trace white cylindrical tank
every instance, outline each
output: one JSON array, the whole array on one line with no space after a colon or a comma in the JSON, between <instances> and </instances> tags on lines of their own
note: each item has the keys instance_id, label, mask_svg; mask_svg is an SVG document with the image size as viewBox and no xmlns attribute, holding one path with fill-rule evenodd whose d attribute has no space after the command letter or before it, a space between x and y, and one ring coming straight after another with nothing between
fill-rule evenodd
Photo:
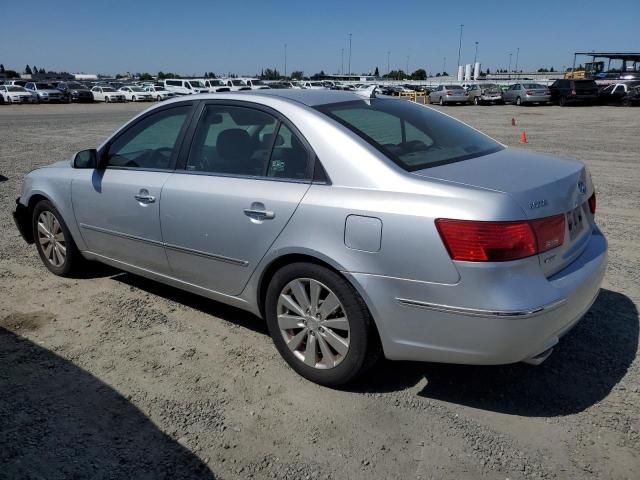
<instances>
[{"instance_id":1,"label":"white cylindrical tank","mask_svg":"<svg viewBox=\"0 0 640 480\"><path fill-rule=\"evenodd\" d=\"M471 79L471 64L466 64L465 67L465 71L464 80L466 81L470 81Z\"/></svg>"},{"instance_id":2,"label":"white cylindrical tank","mask_svg":"<svg viewBox=\"0 0 640 480\"><path fill-rule=\"evenodd\" d=\"M480 63L478 62L477 61L474 65L474 69L473 76L474 80L478 80L480 76Z\"/></svg>"},{"instance_id":3,"label":"white cylindrical tank","mask_svg":"<svg viewBox=\"0 0 640 480\"><path fill-rule=\"evenodd\" d=\"M463 81L464 69L464 68L461 64L459 67L458 65L458 69L457 80L459 81Z\"/></svg>"}]
</instances>

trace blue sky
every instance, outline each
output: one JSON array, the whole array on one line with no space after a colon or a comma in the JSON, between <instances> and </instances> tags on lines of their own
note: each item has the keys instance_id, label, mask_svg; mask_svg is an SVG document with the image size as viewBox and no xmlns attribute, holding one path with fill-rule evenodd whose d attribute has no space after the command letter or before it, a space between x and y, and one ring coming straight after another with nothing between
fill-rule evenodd
<instances>
[{"instance_id":1,"label":"blue sky","mask_svg":"<svg viewBox=\"0 0 640 480\"><path fill-rule=\"evenodd\" d=\"M325 0L270 1L238 0L213 1L191 0L69 1L61 2L34 0L28 8L24 3L0 0L2 23L0 30L0 64L22 71L26 63L49 69L91 73L147 72L168 71L185 74L204 72L254 74L264 68L284 69L284 44L287 43L287 71L302 70L309 75L318 71L337 72L341 67L341 49L344 48L344 70L348 68L348 34L352 33L352 72L366 72L378 66L382 74L386 72L388 50L391 69L405 69L409 56L409 71L424 67L430 72L442 71L444 56L447 70L452 73L457 62L460 23L464 24L461 63L473 62L475 41L479 41L478 58L484 69L506 68L512 51L512 67L519 47L519 67L523 69L570 66L575 50L639 51L640 0L592 1L450 1L432 2L360 0L356 2Z\"/></svg>"}]
</instances>

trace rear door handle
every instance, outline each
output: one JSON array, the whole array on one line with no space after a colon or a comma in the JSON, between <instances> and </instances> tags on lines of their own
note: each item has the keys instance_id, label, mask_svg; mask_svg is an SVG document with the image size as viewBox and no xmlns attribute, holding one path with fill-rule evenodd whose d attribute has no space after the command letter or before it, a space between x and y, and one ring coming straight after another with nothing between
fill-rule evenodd
<instances>
[{"instance_id":1,"label":"rear door handle","mask_svg":"<svg viewBox=\"0 0 640 480\"><path fill-rule=\"evenodd\" d=\"M141 189L138 193L134 195L134 197L137 201L141 203L146 204L154 203L156 199L155 196L150 195L148 190L146 189Z\"/></svg>"},{"instance_id":2,"label":"rear door handle","mask_svg":"<svg viewBox=\"0 0 640 480\"><path fill-rule=\"evenodd\" d=\"M266 210L265 205L260 202L253 202L250 207L251 208L244 209L244 214L249 217L255 220L269 220L275 218L275 212Z\"/></svg>"}]
</instances>

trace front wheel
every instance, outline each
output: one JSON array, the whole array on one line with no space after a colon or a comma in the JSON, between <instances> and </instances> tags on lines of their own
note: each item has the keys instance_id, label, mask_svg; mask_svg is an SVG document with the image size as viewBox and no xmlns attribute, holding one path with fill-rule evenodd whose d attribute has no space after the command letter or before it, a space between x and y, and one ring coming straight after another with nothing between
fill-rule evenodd
<instances>
[{"instance_id":1,"label":"front wheel","mask_svg":"<svg viewBox=\"0 0 640 480\"><path fill-rule=\"evenodd\" d=\"M80 266L83 259L62 217L55 207L48 200L42 200L34 207L32 219L33 235L40 258L47 268L53 273L63 277L72 275Z\"/></svg>"},{"instance_id":2,"label":"front wheel","mask_svg":"<svg viewBox=\"0 0 640 480\"><path fill-rule=\"evenodd\" d=\"M109 96L105 96L104 98L104 102L107 103L111 102L110 101L110 97Z\"/></svg>"},{"instance_id":3,"label":"front wheel","mask_svg":"<svg viewBox=\"0 0 640 480\"><path fill-rule=\"evenodd\" d=\"M265 313L269 331L277 349L286 362L298 373L309 380L325 386L340 386L354 379L372 365L379 356L380 348L376 330L366 305L354 288L339 274L322 266L306 263L296 263L284 267L275 274L269 285L266 296Z\"/></svg>"},{"instance_id":4,"label":"front wheel","mask_svg":"<svg viewBox=\"0 0 640 480\"><path fill-rule=\"evenodd\" d=\"M480 101L479 97L475 96L477 97L474 97L473 102L475 106L480 105Z\"/></svg>"}]
</instances>

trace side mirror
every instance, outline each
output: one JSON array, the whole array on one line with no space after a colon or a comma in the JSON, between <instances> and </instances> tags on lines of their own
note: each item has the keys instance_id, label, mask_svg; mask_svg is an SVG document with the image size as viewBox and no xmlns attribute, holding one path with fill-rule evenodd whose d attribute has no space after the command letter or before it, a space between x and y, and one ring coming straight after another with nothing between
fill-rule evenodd
<instances>
[{"instance_id":1,"label":"side mirror","mask_svg":"<svg viewBox=\"0 0 640 480\"><path fill-rule=\"evenodd\" d=\"M84 169L94 169L98 167L98 155L96 149L88 149L79 152L74 156L73 163L73 168Z\"/></svg>"}]
</instances>

